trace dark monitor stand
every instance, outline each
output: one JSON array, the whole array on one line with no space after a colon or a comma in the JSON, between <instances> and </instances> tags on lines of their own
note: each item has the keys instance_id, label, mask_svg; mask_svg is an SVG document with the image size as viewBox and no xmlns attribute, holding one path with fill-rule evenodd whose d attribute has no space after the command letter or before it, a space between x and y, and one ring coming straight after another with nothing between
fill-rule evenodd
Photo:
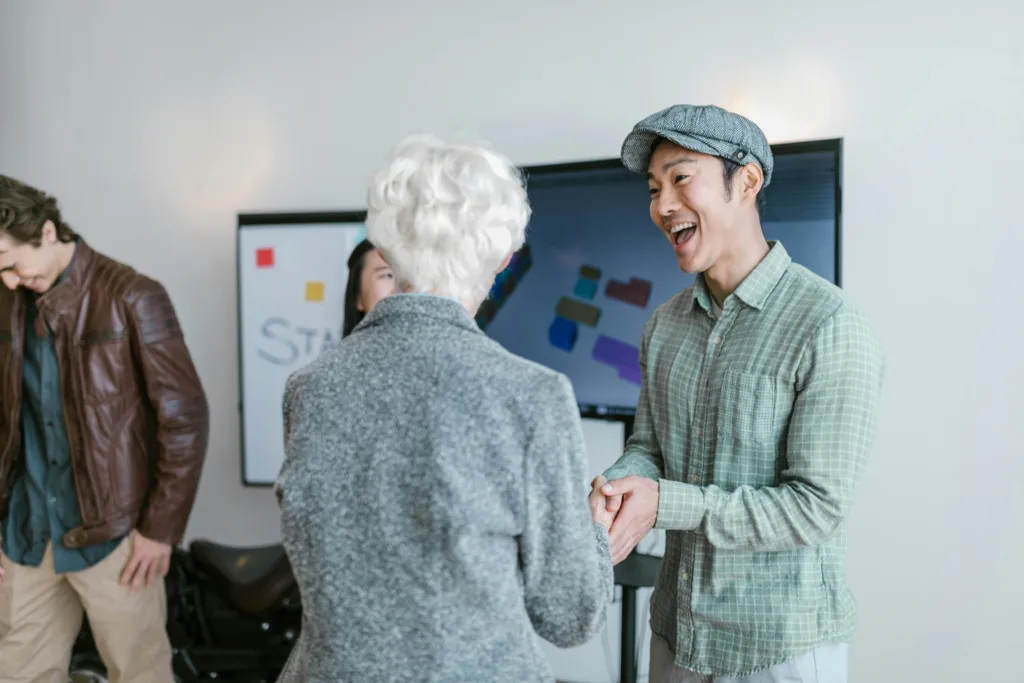
<instances>
[{"instance_id":1,"label":"dark monitor stand","mask_svg":"<svg viewBox=\"0 0 1024 683\"><path fill-rule=\"evenodd\" d=\"M620 683L637 683L637 650L636 646L637 616L637 592L639 588L653 587L663 558L657 556L638 553L634 550L629 556L614 568L614 584L622 586L620 664Z\"/></svg>"},{"instance_id":2,"label":"dark monitor stand","mask_svg":"<svg viewBox=\"0 0 1024 683\"><path fill-rule=\"evenodd\" d=\"M637 649L636 642L637 620L637 591L641 588L653 587L663 558L657 556L639 553L634 550L629 556L614 568L614 582L622 588L620 639L620 683L637 683ZM632 433L634 422L633 416L623 416L617 419L624 424L624 444Z\"/></svg>"}]
</instances>

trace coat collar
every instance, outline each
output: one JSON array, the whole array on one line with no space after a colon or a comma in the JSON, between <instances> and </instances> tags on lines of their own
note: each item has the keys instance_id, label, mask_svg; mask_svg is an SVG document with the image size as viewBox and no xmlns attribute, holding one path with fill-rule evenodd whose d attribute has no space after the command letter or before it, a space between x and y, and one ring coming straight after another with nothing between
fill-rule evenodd
<instances>
[{"instance_id":1,"label":"coat collar","mask_svg":"<svg viewBox=\"0 0 1024 683\"><path fill-rule=\"evenodd\" d=\"M95 252L82 238L78 236L74 254L66 269L50 289L38 297L36 304L41 310L60 310L68 303L78 299L85 293L85 286L95 258Z\"/></svg>"},{"instance_id":2,"label":"coat collar","mask_svg":"<svg viewBox=\"0 0 1024 683\"><path fill-rule=\"evenodd\" d=\"M408 293L401 293L391 295L379 301L370 312L355 328L353 332L382 325L401 324L414 324L429 321L450 325L483 334L474 319L462 304L451 298L430 294Z\"/></svg>"}]
</instances>

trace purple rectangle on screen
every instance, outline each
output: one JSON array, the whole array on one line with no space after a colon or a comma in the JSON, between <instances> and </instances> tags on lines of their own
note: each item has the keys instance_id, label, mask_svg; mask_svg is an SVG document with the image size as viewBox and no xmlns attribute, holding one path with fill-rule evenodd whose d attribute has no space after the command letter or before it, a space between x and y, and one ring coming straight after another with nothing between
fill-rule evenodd
<instances>
[{"instance_id":1,"label":"purple rectangle on screen","mask_svg":"<svg viewBox=\"0 0 1024 683\"><path fill-rule=\"evenodd\" d=\"M594 360L620 368L629 368L636 367L639 371L638 358L639 348L606 336L601 335L595 344L592 355Z\"/></svg>"},{"instance_id":2,"label":"purple rectangle on screen","mask_svg":"<svg viewBox=\"0 0 1024 683\"><path fill-rule=\"evenodd\" d=\"M619 369L619 377L637 385L642 385L642 377L640 368L638 366L634 368L630 367L631 368L621 367Z\"/></svg>"}]
</instances>

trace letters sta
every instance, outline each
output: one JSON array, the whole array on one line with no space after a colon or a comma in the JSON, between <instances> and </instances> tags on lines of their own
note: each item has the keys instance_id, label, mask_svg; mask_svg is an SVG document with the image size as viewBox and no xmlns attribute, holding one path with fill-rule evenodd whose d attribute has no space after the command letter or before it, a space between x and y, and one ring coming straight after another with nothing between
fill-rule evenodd
<instances>
[{"instance_id":1,"label":"letters sta","mask_svg":"<svg viewBox=\"0 0 1024 683\"><path fill-rule=\"evenodd\" d=\"M294 326L284 318L274 317L265 321L260 329L261 344L257 352L262 358L276 365L290 365L302 357L315 356L335 345L340 334L338 330L321 329L299 326Z\"/></svg>"}]
</instances>

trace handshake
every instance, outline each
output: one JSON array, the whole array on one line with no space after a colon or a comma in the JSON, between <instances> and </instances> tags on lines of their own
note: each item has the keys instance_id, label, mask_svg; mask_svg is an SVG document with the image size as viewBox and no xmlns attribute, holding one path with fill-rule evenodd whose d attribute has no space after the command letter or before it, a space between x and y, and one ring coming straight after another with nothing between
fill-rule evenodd
<instances>
[{"instance_id":1,"label":"handshake","mask_svg":"<svg viewBox=\"0 0 1024 683\"><path fill-rule=\"evenodd\" d=\"M612 563L616 565L624 560L640 541L653 527L657 518L659 498L659 481L633 475L609 482L600 474L592 481L592 490L589 496L589 505L593 520L608 529Z\"/></svg>"}]
</instances>

